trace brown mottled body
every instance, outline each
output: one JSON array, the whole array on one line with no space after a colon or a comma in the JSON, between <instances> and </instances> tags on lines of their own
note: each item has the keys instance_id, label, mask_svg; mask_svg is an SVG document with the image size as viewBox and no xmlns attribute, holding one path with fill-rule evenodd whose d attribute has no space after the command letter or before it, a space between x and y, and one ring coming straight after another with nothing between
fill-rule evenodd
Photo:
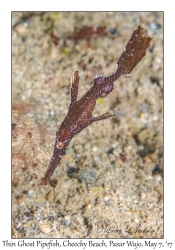
<instances>
[{"instance_id":1,"label":"brown mottled body","mask_svg":"<svg viewBox=\"0 0 175 250\"><path fill-rule=\"evenodd\" d=\"M113 90L114 86L114 82L122 75L129 75L134 68L143 57L145 54L147 49L150 45L151 38L147 35L147 31L143 27L139 26L134 32L129 41L124 51L120 57L117 62L117 69L114 73L107 77L102 75L95 77L93 86L87 92L81 99L77 101L79 81L79 76L78 71L75 71L71 79L71 101L67 115L60 126L59 130L56 133L56 139L53 154L48 168L42 180L42 184L47 184L55 169L60 161L63 154L71 139L83 129L89 125L93 122L117 116L117 110L112 111L101 115L97 117L93 117L92 114L96 104L96 100L100 97L106 97Z\"/></svg>"}]
</instances>

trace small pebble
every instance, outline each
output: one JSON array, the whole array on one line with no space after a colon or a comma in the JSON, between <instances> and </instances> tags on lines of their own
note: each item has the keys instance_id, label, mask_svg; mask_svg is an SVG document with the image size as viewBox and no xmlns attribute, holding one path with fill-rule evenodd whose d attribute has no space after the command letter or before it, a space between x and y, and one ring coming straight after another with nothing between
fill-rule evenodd
<instances>
[{"instance_id":1,"label":"small pebble","mask_svg":"<svg viewBox=\"0 0 175 250\"><path fill-rule=\"evenodd\" d=\"M138 223L141 221L139 219L135 219L135 222Z\"/></svg>"},{"instance_id":2,"label":"small pebble","mask_svg":"<svg viewBox=\"0 0 175 250\"><path fill-rule=\"evenodd\" d=\"M45 224L40 224L39 227L41 231L42 232L47 234L48 233L51 231L51 227L49 225Z\"/></svg>"},{"instance_id":3,"label":"small pebble","mask_svg":"<svg viewBox=\"0 0 175 250\"><path fill-rule=\"evenodd\" d=\"M34 191L33 190L29 190L28 193L28 195L32 196L30 195L32 195Z\"/></svg>"},{"instance_id":4,"label":"small pebble","mask_svg":"<svg viewBox=\"0 0 175 250\"><path fill-rule=\"evenodd\" d=\"M95 182L98 178L99 175L98 174L96 171L91 170L87 171L84 170L80 171L80 172L78 176L79 181L84 181L86 183L91 183Z\"/></svg>"},{"instance_id":5,"label":"small pebble","mask_svg":"<svg viewBox=\"0 0 175 250\"><path fill-rule=\"evenodd\" d=\"M93 147L93 151L96 152L97 152L98 148L97 147Z\"/></svg>"},{"instance_id":6,"label":"small pebble","mask_svg":"<svg viewBox=\"0 0 175 250\"><path fill-rule=\"evenodd\" d=\"M155 23L151 22L150 21L149 26L150 28L154 30L158 28L158 27Z\"/></svg>"},{"instance_id":7,"label":"small pebble","mask_svg":"<svg viewBox=\"0 0 175 250\"><path fill-rule=\"evenodd\" d=\"M21 35L22 34L26 33L26 25L22 24L19 24L16 28L17 33Z\"/></svg>"},{"instance_id":8,"label":"small pebble","mask_svg":"<svg viewBox=\"0 0 175 250\"><path fill-rule=\"evenodd\" d=\"M104 196L106 197L104 199L106 203L109 203L110 199L108 196Z\"/></svg>"},{"instance_id":9,"label":"small pebble","mask_svg":"<svg viewBox=\"0 0 175 250\"><path fill-rule=\"evenodd\" d=\"M156 182L157 180L158 182L162 180L162 178L159 174L156 178Z\"/></svg>"},{"instance_id":10,"label":"small pebble","mask_svg":"<svg viewBox=\"0 0 175 250\"><path fill-rule=\"evenodd\" d=\"M148 176L144 179L147 180L152 180L154 178L152 176Z\"/></svg>"},{"instance_id":11,"label":"small pebble","mask_svg":"<svg viewBox=\"0 0 175 250\"><path fill-rule=\"evenodd\" d=\"M152 161L150 157L146 156L145 159L145 160L147 163L151 163Z\"/></svg>"},{"instance_id":12,"label":"small pebble","mask_svg":"<svg viewBox=\"0 0 175 250\"><path fill-rule=\"evenodd\" d=\"M68 226L71 224L71 221L69 216L65 216L65 225Z\"/></svg>"}]
</instances>

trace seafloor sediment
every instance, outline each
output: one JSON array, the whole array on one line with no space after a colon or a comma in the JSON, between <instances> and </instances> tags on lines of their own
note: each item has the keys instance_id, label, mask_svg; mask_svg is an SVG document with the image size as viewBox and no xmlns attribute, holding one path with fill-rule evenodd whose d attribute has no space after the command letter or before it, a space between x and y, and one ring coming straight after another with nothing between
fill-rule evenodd
<instances>
[{"instance_id":1,"label":"seafloor sediment","mask_svg":"<svg viewBox=\"0 0 175 250\"><path fill-rule=\"evenodd\" d=\"M159 238L163 237L163 34L163 12L61 12L31 13L13 12L12 17L12 102L32 104L27 110L14 111L12 115L13 126L18 133L12 135L13 148L12 171L12 238ZM116 70L116 63L132 33L140 23L144 23L153 39L145 56L132 73L130 77L122 77L116 82L114 91L106 98L98 100L94 114L99 115L115 108L121 109L117 118L97 122L86 128L72 140L60 164L47 186L40 185L40 180L47 168L52 154L56 131L67 113L70 101L70 78L74 70L81 72L79 98L92 86L92 78L97 74L109 75ZM78 28L84 27L104 28L100 34L82 34L77 38L73 32Z\"/></svg>"}]
</instances>

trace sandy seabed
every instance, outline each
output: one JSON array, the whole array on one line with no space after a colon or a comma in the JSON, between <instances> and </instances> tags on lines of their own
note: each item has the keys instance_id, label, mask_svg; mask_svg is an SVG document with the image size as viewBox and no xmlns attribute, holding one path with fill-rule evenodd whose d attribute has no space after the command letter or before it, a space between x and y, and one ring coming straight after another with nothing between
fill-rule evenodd
<instances>
[{"instance_id":1,"label":"sandy seabed","mask_svg":"<svg viewBox=\"0 0 175 250\"><path fill-rule=\"evenodd\" d=\"M17 129L20 127L18 134L12 135L13 148L12 171L12 238L159 238L163 237L163 12L58 12L34 13L12 12L12 99L14 103L27 103L29 108L24 111L12 113L13 126ZM140 23L144 24L153 39L145 56L129 77L121 77L115 84L115 89L107 98L99 99L94 114L99 115L115 108L121 109L117 118L97 122L85 129L72 140L60 164L47 186L40 186L40 180L47 168L52 155L56 131L67 113L70 101L70 79L74 70L78 70L81 74L79 93L80 98L92 85L92 78L97 74L109 75L115 71L116 63L132 33ZM68 38L77 28L90 27L106 27L106 32L103 36L91 35L86 39L73 40Z\"/></svg>"}]
</instances>

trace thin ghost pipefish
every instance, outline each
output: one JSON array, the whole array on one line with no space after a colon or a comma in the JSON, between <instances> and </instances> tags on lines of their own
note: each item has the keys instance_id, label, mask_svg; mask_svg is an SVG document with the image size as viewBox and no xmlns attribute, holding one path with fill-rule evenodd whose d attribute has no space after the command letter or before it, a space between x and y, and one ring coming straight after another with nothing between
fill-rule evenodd
<instances>
[{"instance_id":1,"label":"thin ghost pipefish","mask_svg":"<svg viewBox=\"0 0 175 250\"><path fill-rule=\"evenodd\" d=\"M95 117L91 116L95 106L98 98L103 98L107 96L113 91L114 87L114 83L120 76L125 75L129 75L135 67L145 55L147 50L150 45L151 38L149 37L146 29L141 26L139 26L133 33L124 50L117 62L117 68L115 72L109 76L97 75L93 80L93 85L85 94L80 100L77 100L79 84L80 77L78 71L74 72L71 79L71 99L69 109L67 115L61 124L59 128L56 133L56 138L52 157L49 165L47 170L41 180L41 184L46 185L50 179L52 175L59 163L65 151L65 150L72 138L82 130L94 122L118 116L117 115L117 109L103 114L99 116Z\"/></svg>"}]
</instances>

